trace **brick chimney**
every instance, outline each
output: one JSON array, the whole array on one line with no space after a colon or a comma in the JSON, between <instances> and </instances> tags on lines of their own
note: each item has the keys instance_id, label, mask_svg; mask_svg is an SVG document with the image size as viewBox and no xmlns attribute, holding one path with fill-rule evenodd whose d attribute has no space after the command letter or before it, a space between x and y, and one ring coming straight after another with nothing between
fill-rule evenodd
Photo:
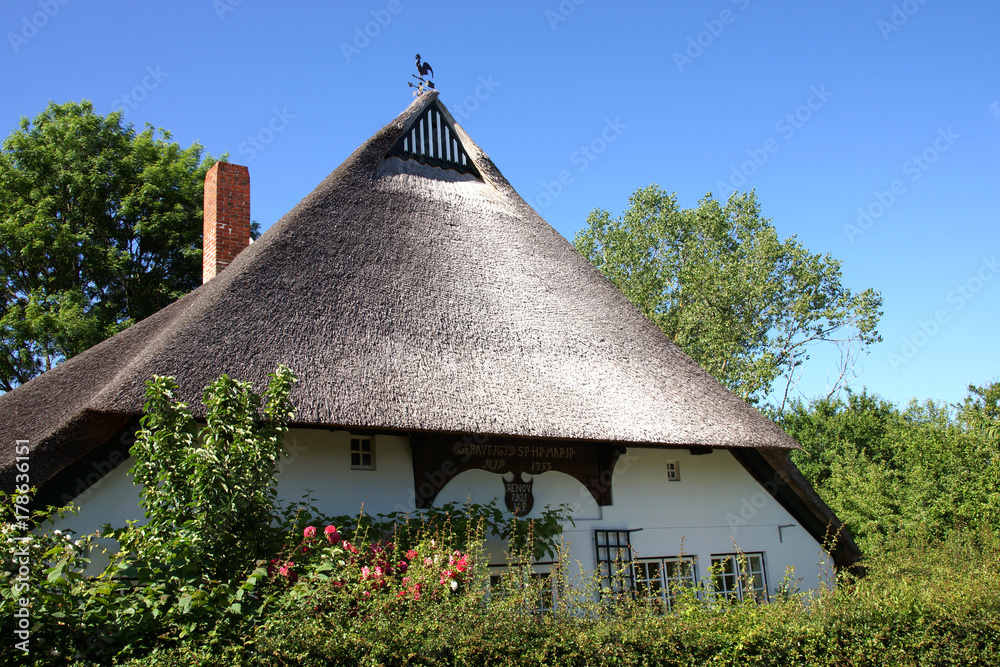
<instances>
[{"instance_id":1,"label":"brick chimney","mask_svg":"<svg viewBox=\"0 0 1000 667\"><path fill-rule=\"evenodd\" d=\"M250 207L249 176L248 167L218 161L206 174L204 195L203 260L203 284L207 282L231 263L239 253L250 244Z\"/></svg>"}]
</instances>

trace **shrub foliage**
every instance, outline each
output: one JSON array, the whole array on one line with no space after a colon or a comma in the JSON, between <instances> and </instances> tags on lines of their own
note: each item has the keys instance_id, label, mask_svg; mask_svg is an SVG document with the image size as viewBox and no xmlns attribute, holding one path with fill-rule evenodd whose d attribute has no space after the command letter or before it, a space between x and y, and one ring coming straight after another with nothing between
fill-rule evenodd
<instances>
[{"instance_id":1,"label":"shrub foliage","mask_svg":"<svg viewBox=\"0 0 1000 667\"><path fill-rule=\"evenodd\" d=\"M9 639L0 649L3 664L50 665L549 665L1000 665L1000 534L993 525L966 507L968 521L929 524L929 529L864 533L870 547L863 578L843 572L837 586L799 593L790 585L770 604L719 598L708 583L678 591L672 608L630 592L612 593L590 574L578 571L558 549L562 509L550 510L535 523L509 517L493 506L446 507L420 515L324 517L307 502L281 508L275 500L274 468L291 408L288 399L295 375L279 367L261 401L246 384L223 377L205 389L209 418L200 425L174 396L177 388L169 378L155 378L149 383L147 409L134 453L133 476L143 484L142 501L148 522L100 532L122 545L103 574L89 578L84 572L96 536L69 536L44 525L68 510L36 511L31 534L15 523L5 523L4 538L29 554L25 570L11 548L0 574L0 628ZM991 387L960 408L962 439L975 430L988 447L996 445ZM870 410L851 409L838 428L870 443L886 430L876 401ZM487 566L482 543L490 533L510 540L510 565L500 577ZM16 644L23 598L30 598L28 653ZM534 576L529 563L551 553L557 562L547 579ZM822 485L824 465L802 464ZM17 498L3 498L6 512Z\"/></svg>"}]
</instances>

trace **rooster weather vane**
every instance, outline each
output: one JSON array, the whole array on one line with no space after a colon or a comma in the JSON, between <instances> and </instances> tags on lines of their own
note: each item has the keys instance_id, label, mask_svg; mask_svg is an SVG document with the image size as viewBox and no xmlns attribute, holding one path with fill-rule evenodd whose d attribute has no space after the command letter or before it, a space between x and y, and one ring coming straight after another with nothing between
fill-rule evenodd
<instances>
[{"instance_id":1,"label":"rooster weather vane","mask_svg":"<svg viewBox=\"0 0 1000 667\"><path fill-rule=\"evenodd\" d=\"M426 91L424 89L435 89L435 84L428 79L433 78L434 74L432 67L426 62L422 62L420 54L416 54L416 59L415 63L418 71L418 75L411 75L420 82L418 83L408 82L408 86L416 89L412 95L416 96Z\"/></svg>"}]
</instances>

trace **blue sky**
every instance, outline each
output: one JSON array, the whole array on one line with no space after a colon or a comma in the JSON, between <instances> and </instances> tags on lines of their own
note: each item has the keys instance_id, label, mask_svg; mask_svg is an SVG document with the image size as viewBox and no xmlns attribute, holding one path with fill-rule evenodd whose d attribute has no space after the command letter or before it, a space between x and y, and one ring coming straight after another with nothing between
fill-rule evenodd
<instances>
[{"instance_id":1,"label":"blue sky","mask_svg":"<svg viewBox=\"0 0 1000 667\"><path fill-rule=\"evenodd\" d=\"M495 3L390 1L265 3L259 0L102 0L6 0L0 9L1 130L6 137L22 116L35 116L50 101L91 99L102 114L124 107L129 122L164 127L183 147L199 141L213 156L225 153L251 170L252 215L265 229L292 207L360 144L410 103L414 53L433 64L442 100L518 191L562 234L571 239L594 207L620 213L633 189L654 183L677 193L681 206L694 206L704 194L753 189L782 237L795 236L811 250L841 259L844 282L855 291L873 287L884 295L883 341L862 358L852 388L866 387L895 402L929 398L960 401L967 385L1000 377L1000 182L1000 4L986 1L861 0L766 3L761 0L715 0L700 3L575 0ZM815 351L799 388L806 397L823 393L838 355Z\"/></svg>"}]
</instances>

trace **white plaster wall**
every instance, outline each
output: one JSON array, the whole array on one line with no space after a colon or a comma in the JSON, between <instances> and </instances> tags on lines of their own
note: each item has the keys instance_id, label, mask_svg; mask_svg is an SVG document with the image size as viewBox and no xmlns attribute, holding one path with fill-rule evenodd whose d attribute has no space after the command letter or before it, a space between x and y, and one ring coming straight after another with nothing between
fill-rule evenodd
<instances>
[{"instance_id":1,"label":"white plaster wall","mask_svg":"<svg viewBox=\"0 0 1000 667\"><path fill-rule=\"evenodd\" d=\"M569 475L553 471L525 478L535 480L532 517L539 517L547 505L569 504L575 523L563 531L571 560L587 571L596 568L594 529L643 529L632 534L632 544L638 558L693 555L698 557L698 576L706 576L712 554L763 551L769 592L778 585L787 566L793 566L801 588L814 588L824 573L819 564L831 562L813 538L751 477L727 450L694 457L685 449L630 449L618 460L613 479L613 505L600 508L582 484ZM278 465L278 499L296 503L308 489L317 508L329 515L353 514L363 510L372 515L414 509L413 473L408 439L400 436L375 435L375 470L350 470L350 433L320 429L292 429L286 438L286 455ZM132 466L129 459L77 498L81 511L58 522L56 527L90 533L106 523L122 527L128 519L142 520L138 490L125 473ZM499 497L501 508L504 489L501 475L472 469L456 476L439 493L434 504L475 502L484 503ZM666 461L679 462L680 482L667 481ZM504 562L503 545L491 542L491 562ZM103 560L95 556L95 567Z\"/></svg>"},{"instance_id":2,"label":"white plaster wall","mask_svg":"<svg viewBox=\"0 0 1000 667\"><path fill-rule=\"evenodd\" d=\"M412 461L408 438L389 435L375 435L375 470L351 470L350 433L346 431L331 431L324 429L291 429L286 438L286 456L279 464L277 492L282 504L299 501L305 490L309 490L318 509L329 515L345 515L358 513L362 510L371 515L413 510L414 495Z\"/></svg>"},{"instance_id":3,"label":"white plaster wall","mask_svg":"<svg viewBox=\"0 0 1000 667\"><path fill-rule=\"evenodd\" d=\"M698 557L697 576L707 576L713 554L763 552L768 590L772 594L785 574L785 567L792 566L801 589L813 588L830 573L822 564L831 562L815 540L750 475L728 451L718 450L706 455L693 456L685 449L630 449L618 460L613 479L613 505L600 508L582 484L566 474L550 472L533 477L535 502L530 517L538 517L546 504L566 503L572 507L575 525L567 525L563 532L571 563L579 563L580 570L593 571L596 567L594 529L643 530L630 534L636 558L649 558L685 555ZM504 493L501 475L473 469L457 476L439 493L436 503L475 501L485 502ZM679 462L680 482L667 481L667 461ZM502 562L503 556L491 542L491 562Z\"/></svg>"}]
</instances>

